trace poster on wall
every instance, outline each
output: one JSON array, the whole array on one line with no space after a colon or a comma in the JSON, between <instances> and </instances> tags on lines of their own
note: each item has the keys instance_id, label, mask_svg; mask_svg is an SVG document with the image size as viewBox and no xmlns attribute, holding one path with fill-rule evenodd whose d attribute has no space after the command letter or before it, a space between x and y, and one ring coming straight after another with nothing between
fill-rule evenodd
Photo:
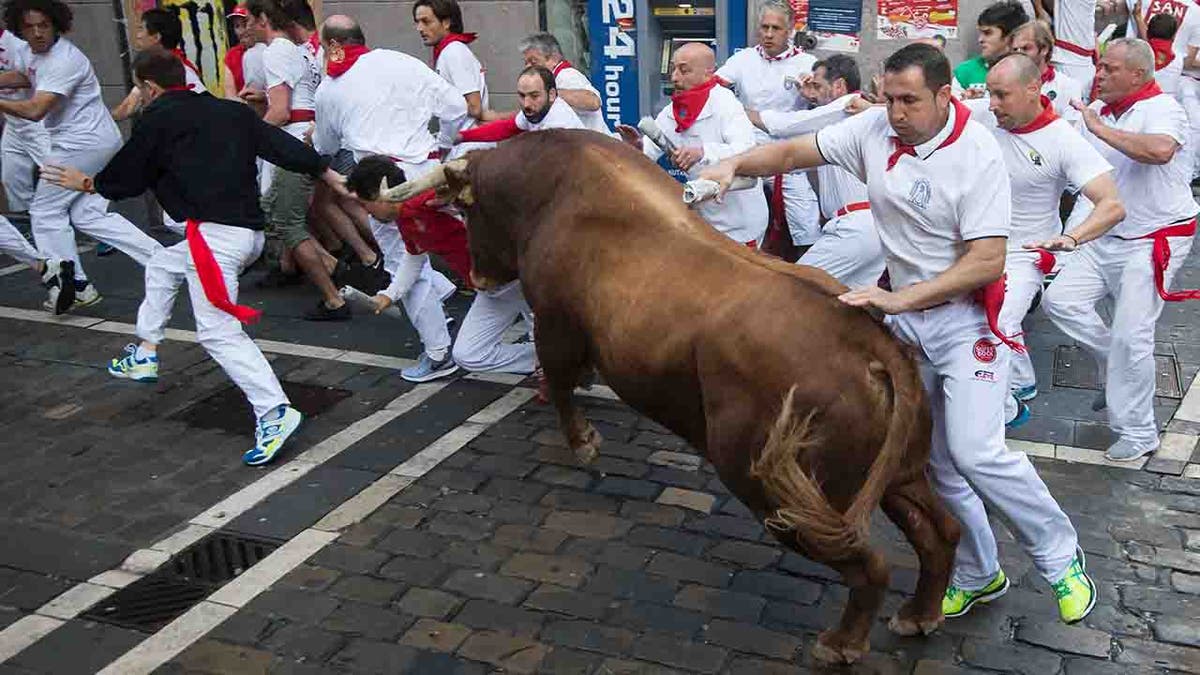
<instances>
[{"instance_id":1,"label":"poster on wall","mask_svg":"<svg viewBox=\"0 0 1200 675\"><path fill-rule=\"evenodd\" d=\"M610 128L614 128L618 124L636 125L638 121L639 94L638 90L635 9L635 0L601 0L601 12L588 11L592 61L592 81L600 91L601 109Z\"/></svg>"},{"instance_id":2,"label":"poster on wall","mask_svg":"<svg viewBox=\"0 0 1200 675\"><path fill-rule=\"evenodd\" d=\"M130 0L125 0L125 15L130 47L135 48L133 39L139 25L142 12L157 7L173 12L180 18L183 30L183 50L190 61L195 64L209 92L222 92L223 60L228 47L225 15L237 4L232 0Z\"/></svg>"},{"instance_id":3,"label":"poster on wall","mask_svg":"<svg viewBox=\"0 0 1200 675\"><path fill-rule=\"evenodd\" d=\"M940 35L947 39L957 38L958 0L878 0L877 38L882 40L899 39L929 38Z\"/></svg>"},{"instance_id":4,"label":"poster on wall","mask_svg":"<svg viewBox=\"0 0 1200 675\"><path fill-rule=\"evenodd\" d=\"M809 32L816 40L816 49L853 53L859 52L862 17L862 3L854 0L789 0L795 15L795 30Z\"/></svg>"}]
</instances>

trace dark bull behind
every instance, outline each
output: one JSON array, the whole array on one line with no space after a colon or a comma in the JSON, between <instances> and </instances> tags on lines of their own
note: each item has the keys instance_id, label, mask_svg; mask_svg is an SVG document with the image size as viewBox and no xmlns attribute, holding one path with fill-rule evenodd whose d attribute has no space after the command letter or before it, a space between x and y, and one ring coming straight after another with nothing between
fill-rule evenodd
<instances>
[{"instance_id":1,"label":"dark bull behind","mask_svg":"<svg viewBox=\"0 0 1200 675\"><path fill-rule=\"evenodd\" d=\"M734 244L683 205L680 186L634 148L589 131L552 130L526 134L387 191L387 198L402 199L432 187L466 208L475 283L484 289L519 277L534 314L537 352L568 444L585 463L594 459L601 438L572 402L573 387L593 366L624 402L678 434L708 458L724 482L786 546L839 571L852 591L838 626L822 634L813 656L830 663L854 662L868 649L867 636L888 584L889 566L867 541L868 519L877 503L905 533L921 560L915 596L903 605L889 626L903 635L927 633L942 623L941 600L951 569L959 527L932 492L924 473L930 445L930 416L915 363L877 320L836 300L844 287L820 270L785 263Z\"/></svg>"}]
</instances>

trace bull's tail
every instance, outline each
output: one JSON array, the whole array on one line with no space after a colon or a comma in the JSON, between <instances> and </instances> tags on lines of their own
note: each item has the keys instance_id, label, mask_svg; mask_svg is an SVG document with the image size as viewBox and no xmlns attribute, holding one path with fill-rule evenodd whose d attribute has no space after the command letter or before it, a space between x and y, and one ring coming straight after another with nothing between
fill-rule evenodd
<instances>
[{"instance_id":1,"label":"bull's tail","mask_svg":"<svg viewBox=\"0 0 1200 675\"><path fill-rule=\"evenodd\" d=\"M777 506L763 521L767 527L780 532L795 531L798 545L810 556L825 561L835 561L860 555L868 545L870 516L896 472L904 455L919 411L920 399L919 390L912 391L914 379L905 359L892 359L897 372L877 362L872 364L872 372L886 372L892 411L885 438L861 488L845 513L838 512L829 501L817 481L805 472L799 461L800 449L820 442L811 427L815 411L798 420L793 407L795 385L784 396L782 408L769 434L762 452L751 468L751 475L761 480L768 502Z\"/></svg>"}]
</instances>

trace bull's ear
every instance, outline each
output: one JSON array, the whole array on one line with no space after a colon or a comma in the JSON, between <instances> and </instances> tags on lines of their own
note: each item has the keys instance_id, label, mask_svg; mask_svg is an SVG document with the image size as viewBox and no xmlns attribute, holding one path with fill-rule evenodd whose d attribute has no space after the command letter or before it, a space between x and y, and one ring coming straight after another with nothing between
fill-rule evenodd
<instances>
[{"instance_id":1,"label":"bull's ear","mask_svg":"<svg viewBox=\"0 0 1200 675\"><path fill-rule=\"evenodd\" d=\"M438 194L439 198L445 196L453 200L468 206L474 203L473 192L469 177L469 160L459 162L448 162L444 166L446 181L445 186L439 189Z\"/></svg>"}]
</instances>

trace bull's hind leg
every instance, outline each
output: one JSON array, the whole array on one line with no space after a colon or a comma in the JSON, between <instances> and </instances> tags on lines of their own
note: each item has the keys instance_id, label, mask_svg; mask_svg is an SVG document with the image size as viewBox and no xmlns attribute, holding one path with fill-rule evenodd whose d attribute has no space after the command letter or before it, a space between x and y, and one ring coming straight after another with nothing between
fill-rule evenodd
<instances>
[{"instance_id":1,"label":"bull's hind leg","mask_svg":"<svg viewBox=\"0 0 1200 675\"><path fill-rule=\"evenodd\" d=\"M847 558L836 560L813 559L827 565L839 572L849 590L849 598L836 628L821 632L813 649L813 657L823 664L854 664L869 651L869 634L884 599L889 577L889 569L884 557L872 549L864 547ZM804 551L797 547L797 552L806 555Z\"/></svg>"},{"instance_id":2,"label":"bull's hind leg","mask_svg":"<svg viewBox=\"0 0 1200 675\"><path fill-rule=\"evenodd\" d=\"M539 360L545 379L547 397L556 410L562 431L568 444L580 462L587 464L595 460L602 439L592 424L588 422L574 402L573 391L588 366L586 340L582 332L567 324L566 320L547 314L538 314L535 323L535 342Z\"/></svg>"},{"instance_id":3,"label":"bull's hind leg","mask_svg":"<svg viewBox=\"0 0 1200 675\"><path fill-rule=\"evenodd\" d=\"M889 488L882 498L881 506L885 513L903 532L918 555L920 566L919 576L913 598L904 603L889 623L889 628L895 633L907 636L930 633L939 627L943 621L941 602L952 572L955 549L959 532L958 524L934 494L926 476L922 473L912 481Z\"/></svg>"}]
</instances>

